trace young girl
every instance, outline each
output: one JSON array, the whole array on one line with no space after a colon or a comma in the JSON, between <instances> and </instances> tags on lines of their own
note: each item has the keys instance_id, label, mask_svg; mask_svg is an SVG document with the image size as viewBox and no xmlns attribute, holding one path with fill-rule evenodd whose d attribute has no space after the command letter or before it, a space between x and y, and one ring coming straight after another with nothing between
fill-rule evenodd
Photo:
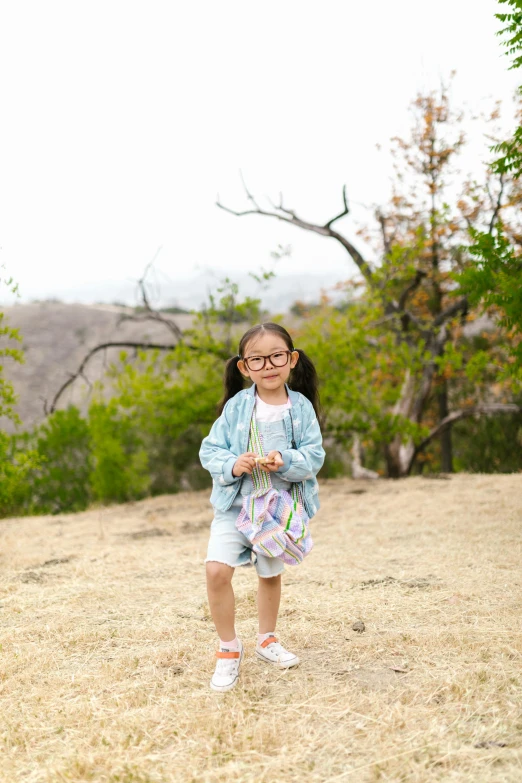
<instances>
[{"instance_id":1,"label":"young girl","mask_svg":"<svg viewBox=\"0 0 522 783\"><path fill-rule=\"evenodd\" d=\"M305 511L310 519L319 508L317 474L324 461L321 433L317 418L318 406L317 375L313 364L303 351L295 350L289 332L273 322L249 328L240 341L238 355L228 360L225 373L225 393L219 409L220 415L202 444L200 452L201 463L213 476L213 488L210 500L214 510L206 561L207 591L211 613L220 640L216 669L210 683L212 690L227 691L237 684L244 646L237 637L234 625L235 605L231 581L236 566L251 566L253 555L259 580L258 597L259 630L256 653L262 659L281 668L297 666L300 659L281 645L274 635L280 602L283 561L278 558L254 554L249 540L235 527L245 496L253 492L252 474L257 454L247 450L252 415L260 431L267 463L258 467L271 474L271 485L278 490L290 490L293 483L298 483ZM244 379L251 379L252 387L243 390Z\"/></svg>"}]
</instances>

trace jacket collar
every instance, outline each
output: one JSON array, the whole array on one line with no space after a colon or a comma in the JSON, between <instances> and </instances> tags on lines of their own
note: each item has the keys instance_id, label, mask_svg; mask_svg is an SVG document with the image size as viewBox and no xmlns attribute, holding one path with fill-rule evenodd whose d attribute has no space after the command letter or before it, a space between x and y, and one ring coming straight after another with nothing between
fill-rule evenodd
<instances>
[{"instance_id":1,"label":"jacket collar","mask_svg":"<svg viewBox=\"0 0 522 783\"><path fill-rule=\"evenodd\" d=\"M299 399L299 393L294 391L289 388L288 384L285 385L288 395L291 402L292 406L298 403ZM256 391L256 384L252 384L252 386L247 389L246 392L249 396L250 395L254 400Z\"/></svg>"}]
</instances>

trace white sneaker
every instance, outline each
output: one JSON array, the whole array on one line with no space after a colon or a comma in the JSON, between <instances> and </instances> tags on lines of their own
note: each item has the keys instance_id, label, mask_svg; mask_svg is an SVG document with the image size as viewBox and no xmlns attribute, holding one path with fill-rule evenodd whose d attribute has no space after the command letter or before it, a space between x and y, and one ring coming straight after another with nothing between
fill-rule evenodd
<instances>
[{"instance_id":1,"label":"white sneaker","mask_svg":"<svg viewBox=\"0 0 522 783\"><path fill-rule=\"evenodd\" d=\"M261 644L256 646L256 654L262 659L284 669L296 666L300 663L300 659L294 654L286 650L278 641L276 637L272 635L266 638Z\"/></svg>"},{"instance_id":2,"label":"white sneaker","mask_svg":"<svg viewBox=\"0 0 522 783\"><path fill-rule=\"evenodd\" d=\"M210 686L214 691L224 692L233 688L238 682L240 667L244 651L243 645L240 641L240 650L235 650L221 649L216 652L217 662L215 670L210 682Z\"/></svg>"}]
</instances>

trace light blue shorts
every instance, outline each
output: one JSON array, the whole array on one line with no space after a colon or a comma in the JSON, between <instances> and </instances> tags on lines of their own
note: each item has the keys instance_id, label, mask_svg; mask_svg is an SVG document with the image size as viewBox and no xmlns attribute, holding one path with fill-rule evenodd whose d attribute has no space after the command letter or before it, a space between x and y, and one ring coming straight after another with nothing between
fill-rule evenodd
<instances>
[{"instance_id":1,"label":"light blue shorts","mask_svg":"<svg viewBox=\"0 0 522 783\"><path fill-rule=\"evenodd\" d=\"M242 506L243 496L252 493L253 485L250 476L245 475L241 483L240 491L230 509L224 512L214 509L214 517L211 528L206 561L216 561L233 567L246 566L251 566L255 564L258 576L267 578L276 576L284 572L284 564L281 559L274 557L267 557L253 552L251 542L234 526ZM265 454L272 449L282 451L288 447L284 421L267 423L259 422L258 427L262 437ZM272 485L277 489L285 489L289 491L291 485L272 472L271 477Z\"/></svg>"},{"instance_id":2,"label":"light blue shorts","mask_svg":"<svg viewBox=\"0 0 522 783\"><path fill-rule=\"evenodd\" d=\"M230 509L224 512L215 509L210 532L210 538L205 562L214 561L228 565L234 568L244 566L250 567L255 564L258 576L268 578L277 576L283 572L285 563L279 558L260 555L253 552L251 542L236 528L235 524L241 509L242 501L242 496L238 495Z\"/></svg>"}]
</instances>

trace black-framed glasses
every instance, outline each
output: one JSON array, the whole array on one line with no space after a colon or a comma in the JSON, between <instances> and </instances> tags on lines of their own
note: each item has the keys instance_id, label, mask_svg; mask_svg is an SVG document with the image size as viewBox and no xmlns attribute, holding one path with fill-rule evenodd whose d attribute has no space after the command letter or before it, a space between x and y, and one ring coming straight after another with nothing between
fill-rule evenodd
<instances>
[{"instance_id":1,"label":"black-framed glasses","mask_svg":"<svg viewBox=\"0 0 522 783\"><path fill-rule=\"evenodd\" d=\"M288 350L285 351L278 351L266 356L254 356L243 359L245 366L251 371L258 371L263 370L266 365L266 360L269 359L272 366L277 367L284 367L288 362L292 352Z\"/></svg>"}]
</instances>

